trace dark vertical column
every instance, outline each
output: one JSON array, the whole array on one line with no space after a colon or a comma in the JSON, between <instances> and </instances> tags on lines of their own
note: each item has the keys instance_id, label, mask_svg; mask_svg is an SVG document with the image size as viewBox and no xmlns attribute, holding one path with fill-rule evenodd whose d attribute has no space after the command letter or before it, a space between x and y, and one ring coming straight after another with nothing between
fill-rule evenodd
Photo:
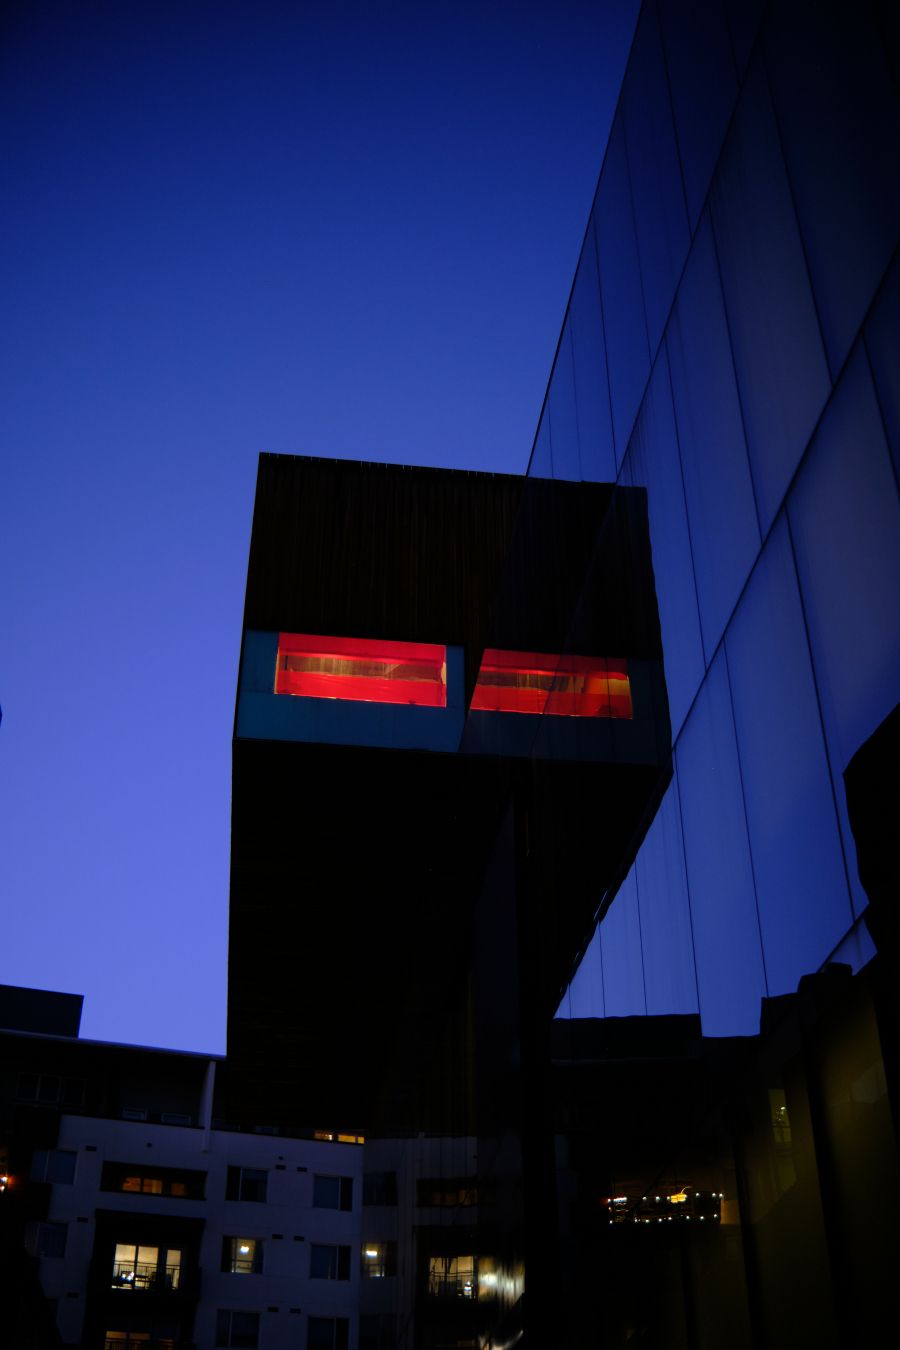
<instances>
[{"instance_id":1,"label":"dark vertical column","mask_svg":"<svg viewBox=\"0 0 900 1350\"><path fill-rule=\"evenodd\" d=\"M517 941L522 1115L521 1124L522 1182L524 1217L525 1287L525 1346L549 1350L563 1343L566 1331L563 1326L558 1251L558 1221L550 1069L550 1042L551 1018L540 995L542 967L546 965L543 900L531 860L530 838L533 821L528 764L521 764L515 776L513 795L515 816Z\"/></svg>"}]
</instances>

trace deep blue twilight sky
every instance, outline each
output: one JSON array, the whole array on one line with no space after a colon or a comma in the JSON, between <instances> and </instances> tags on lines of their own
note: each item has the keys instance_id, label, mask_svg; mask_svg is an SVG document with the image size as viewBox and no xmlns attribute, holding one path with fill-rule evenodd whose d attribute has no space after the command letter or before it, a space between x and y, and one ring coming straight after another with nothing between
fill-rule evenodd
<instances>
[{"instance_id":1,"label":"deep blue twilight sky","mask_svg":"<svg viewBox=\"0 0 900 1350\"><path fill-rule=\"evenodd\" d=\"M520 472L527 460L636 17L637 0L454 3L141 0L26 0L6 9L0 40L3 217L0 226L2 473L0 477L0 981L85 993L83 1035L214 1052L225 1048L231 726L256 460L261 450Z\"/></svg>"}]
</instances>

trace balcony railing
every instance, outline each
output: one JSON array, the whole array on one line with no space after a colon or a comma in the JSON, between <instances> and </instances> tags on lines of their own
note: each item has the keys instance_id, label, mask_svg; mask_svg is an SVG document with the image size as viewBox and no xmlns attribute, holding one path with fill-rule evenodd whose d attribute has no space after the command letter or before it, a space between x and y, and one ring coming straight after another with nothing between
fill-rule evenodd
<instances>
[{"instance_id":1,"label":"balcony railing","mask_svg":"<svg viewBox=\"0 0 900 1350\"><path fill-rule=\"evenodd\" d=\"M146 1339L134 1339L130 1337L116 1337L112 1339L107 1338L104 1343L104 1350L177 1350L176 1343L173 1339L167 1338L150 1340Z\"/></svg>"},{"instance_id":2,"label":"balcony railing","mask_svg":"<svg viewBox=\"0 0 900 1350\"><path fill-rule=\"evenodd\" d=\"M179 1264L162 1266L130 1263L114 1263L111 1288L138 1291L150 1291L161 1292L178 1290L181 1278L181 1268Z\"/></svg>"}]
</instances>

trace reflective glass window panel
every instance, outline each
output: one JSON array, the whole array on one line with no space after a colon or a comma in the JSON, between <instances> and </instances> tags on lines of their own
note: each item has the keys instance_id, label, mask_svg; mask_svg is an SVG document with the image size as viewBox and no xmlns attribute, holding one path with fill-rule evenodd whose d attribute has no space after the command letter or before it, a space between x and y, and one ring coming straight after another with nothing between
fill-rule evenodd
<instances>
[{"instance_id":1,"label":"reflective glass window panel","mask_svg":"<svg viewBox=\"0 0 900 1350\"><path fill-rule=\"evenodd\" d=\"M647 1010L644 984L643 963L637 893L633 867L599 925L603 978L605 1017L620 1016L625 1017L645 1014Z\"/></svg>"},{"instance_id":2,"label":"reflective glass window panel","mask_svg":"<svg viewBox=\"0 0 900 1350\"><path fill-rule=\"evenodd\" d=\"M572 353L571 321L567 319L563 330L551 380L549 398L551 454L554 478L578 482L581 478Z\"/></svg>"},{"instance_id":3,"label":"reflective glass window panel","mask_svg":"<svg viewBox=\"0 0 900 1350\"><path fill-rule=\"evenodd\" d=\"M831 952L853 920L837 818L802 611L786 524L783 518L777 524L756 567L725 639L769 992L773 996L795 991L801 975L815 971Z\"/></svg>"},{"instance_id":4,"label":"reflective glass window panel","mask_svg":"<svg viewBox=\"0 0 900 1350\"><path fill-rule=\"evenodd\" d=\"M671 377L706 660L711 657L758 551L760 540L732 356L709 220L706 215L697 233L668 332Z\"/></svg>"},{"instance_id":5,"label":"reflective glass window panel","mask_svg":"<svg viewBox=\"0 0 900 1350\"><path fill-rule=\"evenodd\" d=\"M671 88L675 122L690 218L692 226L699 217L737 92L737 85L731 42L725 21L722 0L659 0L659 11Z\"/></svg>"},{"instance_id":6,"label":"reflective glass window panel","mask_svg":"<svg viewBox=\"0 0 900 1350\"><path fill-rule=\"evenodd\" d=\"M314 1175L313 1207L346 1210L352 1209L352 1178L323 1175Z\"/></svg>"},{"instance_id":7,"label":"reflective glass window panel","mask_svg":"<svg viewBox=\"0 0 900 1350\"><path fill-rule=\"evenodd\" d=\"M259 1342L259 1314L245 1311L217 1310L215 1347L225 1347L229 1350L256 1350Z\"/></svg>"},{"instance_id":8,"label":"reflective glass window panel","mask_svg":"<svg viewBox=\"0 0 900 1350\"><path fill-rule=\"evenodd\" d=\"M847 4L842 0L786 0L773 8L765 26L764 48L792 186L832 371L837 372L847 354L894 249L900 227L900 107L882 46L882 37L867 6Z\"/></svg>"},{"instance_id":9,"label":"reflective glass window panel","mask_svg":"<svg viewBox=\"0 0 900 1350\"><path fill-rule=\"evenodd\" d=\"M350 1246L312 1243L310 1249L310 1278L329 1280L349 1280Z\"/></svg>"},{"instance_id":10,"label":"reflective glass window panel","mask_svg":"<svg viewBox=\"0 0 900 1350\"><path fill-rule=\"evenodd\" d=\"M614 481L616 475L602 311L594 232L589 228L569 305L572 330L576 406L578 423L581 475L588 481Z\"/></svg>"},{"instance_id":11,"label":"reflective glass window panel","mask_svg":"<svg viewBox=\"0 0 900 1350\"><path fill-rule=\"evenodd\" d=\"M593 657L486 649L483 655L471 704L472 710L586 717L632 718L633 712L627 665L626 661Z\"/></svg>"},{"instance_id":12,"label":"reflective glass window panel","mask_svg":"<svg viewBox=\"0 0 900 1350\"><path fill-rule=\"evenodd\" d=\"M446 647L442 645L352 638L340 638L280 633L275 693L298 696L436 707L446 707Z\"/></svg>"},{"instance_id":13,"label":"reflective glass window panel","mask_svg":"<svg viewBox=\"0 0 900 1350\"><path fill-rule=\"evenodd\" d=\"M758 919L725 655L721 649L694 704L677 747L677 768L701 1017L704 1034L713 1036L758 1034L761 1003L766 989Z\"/></svg>"},{"instance_id":14,"label":"reflective glass window panel","mask_svg":"<svg viewBox=\"0 0 900 1350\"><path fill-rule=\"evenodd\" d=\"M654 580L661 626L664 663L673 737L678 733L704 672L704 660L679 448L674 416L666 350L664 345L654 368L623 471L627 485L646 488Z\"/></svg>"},{"instance_id":15,"label":"reflective glass window panel","mask_svg":"<svg viewBox=\"0 0 900 1350\"><path fill-rule=\"evenodd\" d=\"M226 1199L260 1203L265 1203L267 1195L267 1182L268 1174L266 1170L232 1166L227 1168L226 1191Z\"/></svg>"},{"instance_id":16,"label":"reflective glass window panel","mask_svg":"<svg viewBox=\"0 0 900 1350\"><path fill-rule=\"evenodd\" d=\"M643 6L623 89L624 129L630 175L650 351L655 354L689 247L688 220L657 13L653 3Z\"/></svg>"},{"instance_id":17,"label":"reflective glass window panel","mask_svg":"<svg viewBox=\"0 0 900 1350\"><path fill-rule=\"evenodd\" d=\"M882 292L867 325L865 340L879 404L889 442L896 473L900 479L900 256L889 271Z\"/></svg>"},{"instance_id":18,"label":"reflective glass window panel","mask_svg":"<svg viewBox=\"0 0 900 1350\"><path fill-rule=\"evenodd\" d=\"M347 1350L349 1335L349 1318L319 1317L311 1316L308 1320L307 1335L307 1350Z\"/></svg>"},{"instance_id":19,"label":"reflective glass window panel","mask_svg":"<svg viewBox=\"0 0 900 1350\"><path fill-rule=\"evenodd\" d=\"M598 253L617 467L621 463L647 378L650 361L629 178L621 116L617 116L611 133L594 210L594 220Z\"/></svg>"},{"instance_id":20,"label":"reflective glass window panel","mask_svg":"<svg viewBox=\"0 0 900 1350\"><path fill-rule=\"evenodd\" d=\"M827 410L790 498L789 515L817 682L857 912L867 903L859 882L841 775L855 752L895 706L900 655L900 516L895 478L864 352L858 348Z\"/></svg>"},{"instance_id":21,"label":"reflective glass window panel","mask_svg":"<svg viewBox=\"0 0 900 1350\"><path fill-rule=\"evenodd\" d=\"M725 301L749 453L763 533L771 523L832 388L768 89L761 63L756 60L747 79L712 192L712 211Z\"/></svg>"},{"instance_id":22,"label":"reflective glass window panel","mask_svg":"<svg viewBox=\"0 0 900 1350\"><path fill-rule=\"evenodd\" d=\"M635 862L635 878L638 897L647 1013L651 1015L698 1013L696 976L677 784L673 778L648 831Z\"/></svg>"}]
</instances>

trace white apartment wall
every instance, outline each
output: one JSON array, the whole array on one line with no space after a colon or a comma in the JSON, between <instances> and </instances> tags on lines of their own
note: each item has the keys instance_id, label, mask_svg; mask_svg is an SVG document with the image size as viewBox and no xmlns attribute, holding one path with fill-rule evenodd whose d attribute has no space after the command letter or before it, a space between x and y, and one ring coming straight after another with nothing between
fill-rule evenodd
<instances>
[{"instance_id":1,"label":"white apartment wall","mask_svg":"<svg viewBox=\"0 0 900 1350\"><path fill-rule=\"evenodd\" d=\"M85 1291L93 1247L95 1209L203 1218L205 1225L200 1253L201 1284L193 1338L200 1350L214 1347L217 1308L260 1312L260 1350L305 1350L308 1316L338 1316L350 1319L350 1350L356 1348L363 1148L359 1146L241 1133L63 1115L57 1147L78 1154L73 1185L54 1185L48 1219L69 1226L65 1258L41 1260L41 1278L47 1297L58 1298L58 1326L65 1341L78 1346L85 1309ZM102 1167L106 1161L206 1171L206 1200L100 1191ZM254 1237L264 1241L262 1275L221 1273L222 1238L226 1236ZM309 1279L310 1247L314 1241L351 1247L349 1281ZM225 1198L228 1165L267 1170L267 1202L230 1201ZM351 1177L353 1181L353 1209L349 1212L313 1208L313 1178L317 1174Z\"/></svg>"}]
</instances>

